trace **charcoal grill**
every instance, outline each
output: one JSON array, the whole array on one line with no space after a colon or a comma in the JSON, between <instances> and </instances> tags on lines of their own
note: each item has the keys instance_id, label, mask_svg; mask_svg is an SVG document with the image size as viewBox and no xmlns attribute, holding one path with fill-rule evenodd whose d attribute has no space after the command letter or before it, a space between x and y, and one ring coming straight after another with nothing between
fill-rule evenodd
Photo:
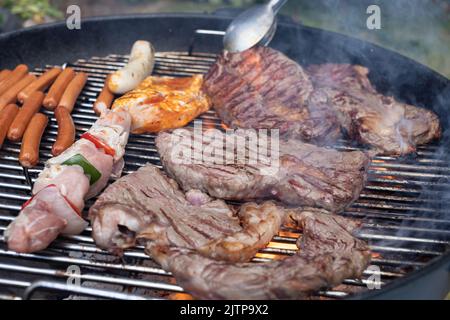
<instances>
[{"instance_id":1,"label":"charcoal grill","mask_svg":"<svg viewBox=\"0 0 450 320\"><path fill-rule=\"evenodd\" d=\"M362 280L348 279L339 287L319 292L316 298L442 298L449 291L450 245L450 175L448 133L450 88L448 80L419 64L397 54L367 43L332 33L285 22L281 24L272 45L303 64L327 62L345 62L362 64L370 68L372 81L380 91L411 103L430 108L439 114L444 127L444 137L440 142L420 147L416 155L400 159L384 156L374 158L370 167L369 182L358 200L342 215L364 221L359 237L368 240L374 253L372 266L365 272ZM77 102L73 115L78 137L90 127L96 119L92 105L101 89L107 74L123 66L128 58L125 54L136 39L147 39L153 42L158 51L155 70L155 75L184 76L206 72L221 48L221 30L225 30L230 18L212 15L184 15L172 14L106 18L83 21L81 30L70 31L62 24L44 26L0 36L0 68L7 68L23 62L33 67L36 75L56 65L66 65L89 74L88 82ZM121 260L94 246L89 227L79 236L60 237L46 250L32 254L20 254L6 250L2 235L6 227L18 213L23 202L30 197L30 180L34 181L48 158L57 132L56 122L52 116L41 145L41 164L25 173L17 161L20 145L8 142L0 152L0 299L60 298L153 299L184 298L183 288L177 286L173 278L152 261L139 246L127 252ZM154 142L155 135L131 135L127 148L125 174L131 173L148 162L161 166ZM295 253L295 242L299 234L294 230L284 230L253 259L255 263L270 261ZM200 116L205 125L220 127L220 122L212 111ZM336 147L342 151L360 148L342 139ZM380 288L369 291L367 285Z\"/></svg>"}]
</instances>

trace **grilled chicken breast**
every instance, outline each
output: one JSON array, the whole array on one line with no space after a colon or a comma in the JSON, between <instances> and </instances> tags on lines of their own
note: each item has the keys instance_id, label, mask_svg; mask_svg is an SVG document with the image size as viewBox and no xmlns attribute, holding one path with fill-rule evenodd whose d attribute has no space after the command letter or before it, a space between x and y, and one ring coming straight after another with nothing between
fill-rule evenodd
<instances>
[{"instance_id":1,"label":"grilled chicken breast","mask_svg":"<svg viewBox=\"0 0 450 320\"><path fill-rule=\"evenodd\" d=\"M129 92L115 101L112 107L113 110L123 109L128 111L132 117L132 132L138 134L142 133L157 132L174 128L183 127L199 115L209 110L210 106L210 100L201 90L203 83L203 75L193 75L195 76L180 78L151 76L144 80L136 89Z\"/></svg>"}]
</instances>

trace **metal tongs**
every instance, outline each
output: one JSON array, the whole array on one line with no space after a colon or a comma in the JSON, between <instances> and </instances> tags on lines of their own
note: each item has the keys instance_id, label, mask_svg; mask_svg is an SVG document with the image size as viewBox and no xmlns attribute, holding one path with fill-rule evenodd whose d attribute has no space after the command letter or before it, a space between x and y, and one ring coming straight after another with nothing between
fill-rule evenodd
<instances>
[{"instance_id":1,"label":"metal tongs","mask_svg":"<svg viewBox=\"0 0 450 320\"><path fill-rule=\"evenodd\" d=\"M267 46L274 37L277 27L277 22L276 15L287 0L270 0L267 4L254 6L245 11L232 21L228 28L224 37L224 49L230 52L240 52L251 48L256 45Z\"/></svg>"}]
</instances>

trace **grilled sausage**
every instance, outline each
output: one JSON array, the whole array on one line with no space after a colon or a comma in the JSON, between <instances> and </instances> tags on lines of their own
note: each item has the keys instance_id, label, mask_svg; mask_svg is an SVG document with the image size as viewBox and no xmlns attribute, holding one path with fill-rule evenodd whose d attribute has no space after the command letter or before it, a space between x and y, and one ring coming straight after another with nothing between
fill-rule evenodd
<instances>
[{"instance_id":1,"label":"grilled sausage","mask_svg":"<svg viewBox=\"0 0 450 320\"><path fill-rule=\"evenodd\" d=\"M109 80L110 76L109 75L106 79L105 83L102 90L99 95L93 107L94 110L97 115L99 115L107 109L110 109L113 101L114 99L114 95L109 89L107 83Z\"/></svg>"},{"instance_id":2,"label":"grilled sausage","mask_svg":"<svg viewBox=\"0 0 450 320\"><path fill-rule=\"evenodd\" d=\"M19 162L23 167L30 168L36 165L39 161L39 149L42 136L48 123L48 117L41 113L37 113L32 117L31 121L24 134L21 149L19 156Z\"/></svg>"},{"instance_id":3,"label":"grilled sausage","mask_svg":"<svg viewBox=\"0 0 450 320\"><path fill-rule=\"evenodd\" d=\"M25 103L16 116L8 131L8 139L12 141L19 141L23 136L26 129L32 118L39 110L42 104L44 97L44 93L40 91L34 91L30 96L25 102Z\"/></svg>"},{"instance_id":4,"label":"grilled sausage","mask_svg":"<svg viewBox=\"0 0 450 320\"><path fill-rule=\"evenodd\" d=\"M0 112L0 148L1 148L9 128L19 110L18 106L14 104L9 104L1 111Z\"/></svg>"},{"instance_id":5,"label":"grilled sausage","mask_svg":"<svg viewBox=\"0 0 450 320\"><path fill-rule=\"evenodd\" d=\"M75 128L74 123L69 111L64 107L58 106L55 111L55 115L58 125L58 133L57 138L52 148L52 155L57 156L67 149L74 143L75 139Z\"/></svg>"},{"instance_id":6,"label":"grilled sausage","mask_svg":"<svg viewBox=\"0 0 450 320\"><path fill-rule=\"evenodd\" d=\"M27 86L36 79L36 76L32 75L33 74L29 74L25 76L18 82L11 87L5 92L0 97L0 112L6 105L17 102L17 96L20 91Z\"/></svg>"},{"instance_id":7,"label":"grilled sausage","mask_svg":"<svg viewBox=\"0 0 450 320\"><path fill-rule=\"evenodd\" d=\"M44 91L52 84L62 71L62 69L60 68L52 68L41 75L38 79L34 81L25 88L19 93L17 97L19 101L19 102L24 103L25 100L29 97L32 92L37 91Z\"/></svg>"},{"instance_id":8,"label":"grilled sausage","mask_svg":"<svg viewBox=\"0 0 450 320\"><path fill-rule=\"evenodd\" d=\"M46 109L53 110L57 107L63 95L65 90L69 84L75 76L75 71L71 68L65 68L59 75L53 84L50 88L48 93L43 102L43 104Z\"/></svg>"},{"instance_id":9,"label":"grilled sausage","mask_svg":"<svg viewBox=\"0 0 450 320\"><path fill-rule=\"evenodd\" d=\"M121 69L113 73L107 83L110 91L116 94L123 94L136 88L146 77L150 75L153 69L155 61L155 50L150 42L141 40L135 42L132 48L129 61L127 65Z\"/></svg>"},{"instance_id":10,"label":"grilled sausage","mask_svg":"<svg viewBox=\"0 0 450 320\"><path fill-rule=\"evenodd\" d=\"M3 80L0 84L0 96L4 93L26 75L28 71L28 67L26 65L22 64L20 65L19 65L12 71L10 75Z\"/></svg>"},{"instance_id":11,"label":"grilled sausage","mask_svg":"<svg viewBox=\"0 0 450 320\"><path fill-rule=\"evenodd\" d=\"M3 70L0 73L0 83L5 79L11 75L12 71L7 69Z\"/></svg>"},{"instance_id":12,"label":"grilled sausage","mask_svg":"<svg viewBox=\"0 0 450 320\"><path fill-rule=\"evenodd\" d=\"M79 72L73 79L69 84L66 89L58 105L58 106L66 108L71 114L77 99L85 85L87 81L87 74L83 72Z\"/></svg>"}]
</instances>

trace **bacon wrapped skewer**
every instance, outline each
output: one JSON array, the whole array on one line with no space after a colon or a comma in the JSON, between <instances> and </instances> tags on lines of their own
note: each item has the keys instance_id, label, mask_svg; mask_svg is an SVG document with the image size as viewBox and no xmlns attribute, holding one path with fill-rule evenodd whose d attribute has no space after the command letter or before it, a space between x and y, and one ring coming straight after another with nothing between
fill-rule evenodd
<instances>
[{"instance_id":1,"label":"bacon wrapped skewer","mask_svg":"<svg viewBox=\"0 0 450 320\"><path fill-rule=\"evenodd\" d=\"M125 111L116 112L105 110L90 130L86 133L68 149L58 156L48 160L43 170L34 185L31 199L25 203L16 219L10 224L5 232L5 236L9 249L18 252L28 253L45 249L60 234L76 235L82 232L88 224L81 216L86 200L96 196L107 184L110 177L119 177L124 164L123 157L130 130L131 122L130 115Z\"/></svg>"}]
</instances>

